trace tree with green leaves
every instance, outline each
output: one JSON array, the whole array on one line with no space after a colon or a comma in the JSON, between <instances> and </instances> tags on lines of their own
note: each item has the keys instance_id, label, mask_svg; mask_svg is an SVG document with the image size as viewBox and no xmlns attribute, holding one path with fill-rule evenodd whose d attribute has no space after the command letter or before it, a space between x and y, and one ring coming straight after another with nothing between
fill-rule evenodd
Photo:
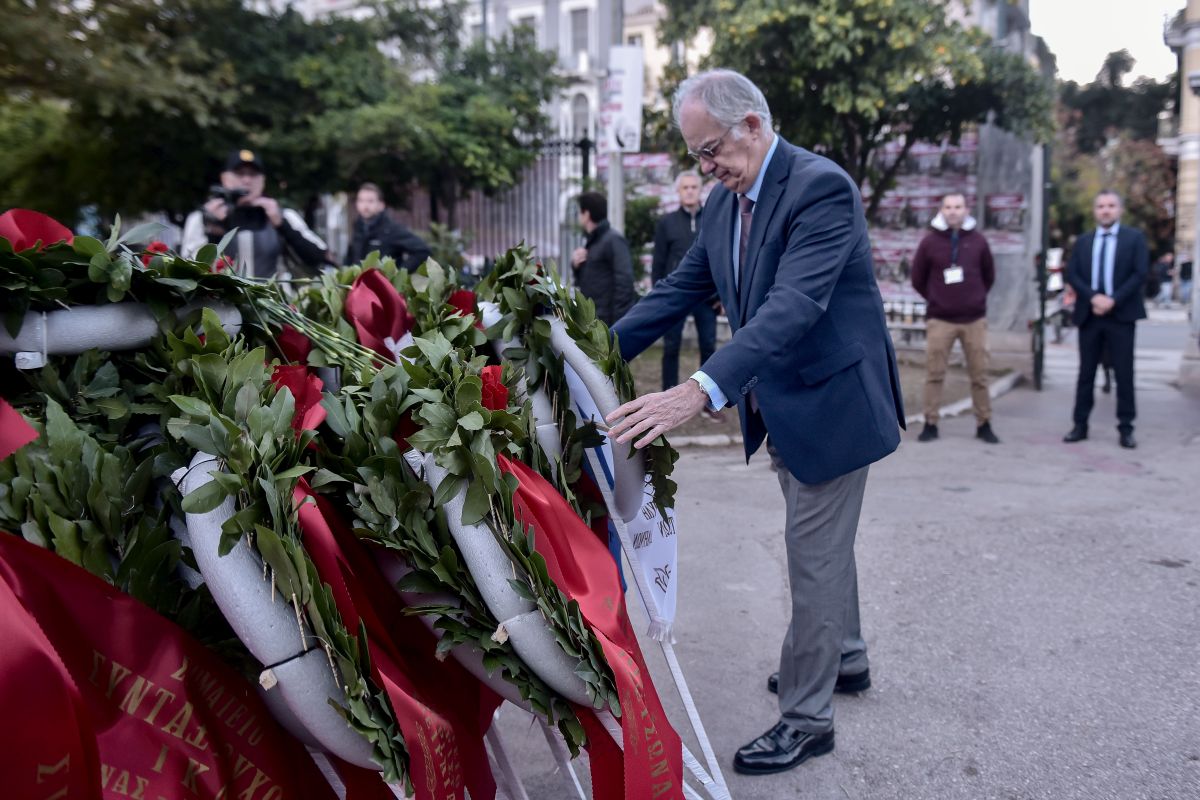
<instances>
[{"instance_id":1,"label":"tree with green leaves","mask_svg":"<svg viewBox=\"0 0 1200 800\"><path fill-rule=\"evenodd\" d=\"M364 18L334 17L307 21L296 10L264 11L245 0L155 0L133 0L124 13L99 12L73 24L96 29L85 41L71 35L53 7L35 2L17 19L58 31L54 39L31 38L30 48L0 72L13 81L0 92L0 206L29 206L72 221L82 206L95 206L103 217L164 209L178 220L202 201L229 149L251 146L266 161L272 194L302 208L320 192L342 190L366 178L397 190L419 180L446 201L473 187L494 191L513 185L535 152L528 143L545 127L541 107L558 86L551 57L517 34L485 47L460 45L461 9L455 5L428 7L417 0L400 0L381 5ZM136 54L155 55L145 86L127 87L106 72L109 56L83 57L111 38L112 69L140 82ZM68 61L61 76L41 77L33 66L40 60L52 62L60 50ZM0 33L0 54L17 45L7 29ZM423 81L410 77L419 70L431 77Z\"/></svg>"},{"instance_id":2,"label":"tree with green leaves","mask_svg":"<svg viewBox=\"0 0 1200 800\"><path fill-rule=\"evenodd\" d=\"M1176 170L1169 156L1155 143L1158 115L1178 93L1176 79L1159 82L1142 77L1126 87L1126 78L1136 62L1124 50L1108 54L1094 81L1082 86L1070 81L1060 83L1052 178L1055 189L1051 210L1051 238L1057 245L1068 245L1072 239L1093 225L1092 201L1101 189L1115 190L1123 197L1126 221L1144 231L1154 256L1173 249Z\"/></svg>"},{"instance_id":3,"label":"tree with green leaves","mask_svg":"<svg viewBox=\"0 0 1200 800\"><path fill-rule=\"evenodd\" d=\"M202 201L226 151L248 145L262 154L272 179L284 180L280 194L296 201L339 181L329 158L314 146L313 116L377 99L390 66L376 46L378 35L369 23L339 18L310 22L291 9L278 13L261 13L240 0L162 0L144 20L166 41L163 61L196 78L173 84L178 91L164 107L156 95L95 86L84 81L73 89L66 83L9 93L0 100L0 205L27 205L70 220L80 206L93 205L107 218L120 211L166 210L178 218ZM121 27L100 32L117 42L129 34ZM71 51L77 46L69 39L55 43L60 50Z\"/></svg>"},{"instance_id":4,"label":"tree with green leaves","mask_svg":"<svg viewBox=\"0 0 1200 800\"><path fill-rule=\"evenodd\" d=\"M143 104L156 113L177 117L179 103L198 96L206 105L217 102L220 88L205 75L192 71L202 43L176 37L171 29L171 10L156 0L125 0L119 3L66 3L53 0L8 0L3 3L4 25L0 27L0 85L6 95L70 101L86 99L109 111L129 102Z\"/></svg>"},{"instance_id":5,"label":"tree with green leaves","mask_svg":"<svg viewBox=\"0 0 1200 800\"><path fill-rule=\"evenodd\" d=\"M556 56L537 48L531 31L520 27L499 39L462 46L448 41L432 62L434 77L428 81L408 81L396 76L378 101L328 113L316 123L322 144L335 151L340 171L354 181L369 179L388 188L397 197L414 180L429 188L437 203L453 214L456 199L476 188L492 194L517 184L523 169L538 156L537 139L548 127L543 108L564 83L555 71ZM457 223L452 217L447 221L452 229Z\"/></svg>"},{"instance_id":6,"label":"tree with green leaves","mask_svg":"<svg viewBox=\"0 0 1200 800\"><path fill-rule=\"evenodd\" d=\"M867 215L872 216L909 149L918 142L957 141L965 129L988 120L1012 132L1048 138L1051 128L1051 94L1046 80L1021 57L998 49L978 29L968 29L948 18L944 0L812 0L800 3L777 0L667 0L668 18L661 28L667 40L689 40L701 27L711 27L715 41L702 66L731 68L745 74L764 91L780 133L790 140L831 157L872 195ZM883 145L897 139L903 143L899 157L885 166L873 157Z\"/></svg>"},{"instance_id":7,"label":"tree with green leaves","mask_svg":"<svg viewBox=\"0 0 1200 800\"><path fill-rule=\"evenodd\" d=\"M1095 154L1114 136L1125 136L1134 140L1153 140L1157 134L1158 115L1169 103L1178 99L1178 84L1175 78L1160 82L1142 76L1126 87L1126 79L1136 62L1125 49L1109 54L1093 82L1082 86L1071 80L1059 85L1059 100L1068 117L1062 121L1070 129L1079 152Z\"/></svg>"}]
</instances>

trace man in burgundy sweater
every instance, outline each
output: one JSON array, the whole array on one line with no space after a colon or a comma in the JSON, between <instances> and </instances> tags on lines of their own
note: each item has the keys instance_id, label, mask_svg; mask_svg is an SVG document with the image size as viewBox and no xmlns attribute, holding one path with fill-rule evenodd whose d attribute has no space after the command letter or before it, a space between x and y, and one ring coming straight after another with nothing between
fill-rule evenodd
<instances>
[{"instance_id":1,"label":"man in burgundy sweater","mask_svg":"<svg viewBox=\"0 0 1200 800\"><path fill-rule=\"evenodd\" d=\"M986 297L995 280L994 261L985 237L976 230L976 220L967 213L963 194L948 194L943 199L940 212L931 223L932 230L921 240L914 257L911 276L914 289L927 301L927 374L924 393L924 426L918 441L927 442L938 439L938 417L947 362L955 341L961 340L971 383L971 393L977 424L976 438L991 444L1000 443L990 425L991 412L987 375L988 357L987 342Z\"/></svg>"}]
</instances>

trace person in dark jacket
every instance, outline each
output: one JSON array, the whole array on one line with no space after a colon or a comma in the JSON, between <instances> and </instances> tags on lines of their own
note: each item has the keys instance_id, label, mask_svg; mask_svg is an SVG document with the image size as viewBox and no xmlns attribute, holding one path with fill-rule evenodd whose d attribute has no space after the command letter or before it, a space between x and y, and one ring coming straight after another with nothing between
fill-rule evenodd
<instances>
[{"instance_id":1,"label":"person in dark jacket","mask_svg":"<svg viewBox=\"0 0 1200 800\"><path fill-rule=\"evenodd\" d=\"M676 180L676 189L681 203L678 209L660 218L656 224L651 277L653 285L666 277L674 270L695 240L703 208L700 202L701 182L699 174L692 169L681 173ZM696 305L692 312L697 334L701 366L715 351L716 325L720 299L715 296ZM662 384L664 392L678 384L679 358L684 322L680 322L663 336ZM717 411L709 415L715 419Z\"/></svg>"},{"instance_id":2,"label":"person in dark jacket","mask_svg":"<svg viewBox=\"0 0 1200 800\"><path fill-rule=\"evenodd\" d=\"M303 218L296 210L282 206L277 200L265 194L266 177L263 162L250 148L230 152L209 201L186 218L181 245L181 255L194 259L205 244L220 242L229 231L238 231L223 253L234 261L238 273L261 278L276 277L286 279L294 268L302 266L314 271L334 260L327 252L326 243L310 229Z\"/></svg>"},{"instance_id":3,"label":"person in dark jacket","mask_svg":"<svg viewBox=\"0 0 1200 800\"><path fill-rule=\"evenodd\" d=\"M634 304L636 297L633 280L632 260L628 244L621 234L612 229L607 217L607 198L598 192L585 192L577 198L579 209L579 222L586 234L585 246L576 249L571 256L576 286L580 292L595 303L596 316L610 326L623 316Z\"/></svg>"},{"instance_id":4,"label":"person in dark jacket","mask_svg":"<svg viewBox=\"0 0 1200 800\"><path fill-rule=\"evenodd\" d=\"M986 307L987 295L995 280L994 261L986 238L976 230L976 220L967 213L964 194L953 193L944 196L939 214L931 222L932 230L920 242L913 260L911 278L913 287L927 302L926 320L927 370L924 394L924 426L918 441L927 442L938 439L938 423L946 365L955 341L961 340L970 379L972 401L977 423L976 437L990 444L1000 443L990 425L991 411L987 375L988 362Z\"/></svg>"},{"instance_id":5,"label":"person in dark jacket","mask_svg":"<svg viewBox=\"0 0 1200 800\"><path fill-rule=\"evenodd\" d=\"M360 264L371 252L378 251L381 256L393 258L399 266L413 273L431 254L429 246L419 237L406 227L389 216L382 191L376 184L370 182L361 184L356 195L355 206L358 216L354 224L353 234L344 259L344 265Z\"/></svg>"},{"instance_id":6,"label":"person in dark jacket","mask_svg":"<svg viewBox=\"0 0 1200 800\"><path fill-rule=\"evenodd\" d=\"M1074 310L1074 321L1078 330L1080 365L1073 416L1073 427L1063 439L1068 444L1088 439L1088 420L1093 407L1095 374L1103 352L1107 349L1116 379L1119 446L1132 449L1137 445L1132 431L1136 412L1134 378L1135 329L1137 320L1147 318L1141 290L1149 270L1149 253L1144 235L1136 229L1121 225L1119 220L1123 209L1120 195L1106 189L1096 196L1092 207L1097 229L1080 237L1073 248L1067 270L1067 279L1078 295Z\"/></svg>"}]
</instances>

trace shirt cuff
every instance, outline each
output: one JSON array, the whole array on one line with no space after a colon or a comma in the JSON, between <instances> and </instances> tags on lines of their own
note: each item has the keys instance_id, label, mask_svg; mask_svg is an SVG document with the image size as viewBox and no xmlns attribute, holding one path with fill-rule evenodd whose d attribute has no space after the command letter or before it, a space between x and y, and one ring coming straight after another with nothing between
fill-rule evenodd
<instances>
[{"instance_id":1,"label":"shirt cuff","mask_svg":"<svg viewBox=\"0 0 1200 800\"><path fill-rule=\"evenodd\" d=\"M709 410L716 411L728 406L727 397L716 383L702 371L697 371L689 377L696 381L709 397Z\"/></svg>"}]
</instances>

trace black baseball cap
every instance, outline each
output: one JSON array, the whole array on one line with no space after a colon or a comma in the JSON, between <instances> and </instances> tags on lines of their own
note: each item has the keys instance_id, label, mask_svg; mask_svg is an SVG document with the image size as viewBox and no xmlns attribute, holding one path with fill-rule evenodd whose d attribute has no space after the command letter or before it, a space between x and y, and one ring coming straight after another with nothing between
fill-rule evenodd
<instances>
[{"instance_id":1,"label":"black baseball cap","mask_svg":"<svg viewBox=\"0 0 1200 800\"><path fill-rule=\"evenodd\" d=\"M254 169L261 173L265 173L265 169L262 162L255 151L244 148L231 151L226 159L223 171L231 172L243 167L249 167Z\"/></svg>"}]
</instances>

